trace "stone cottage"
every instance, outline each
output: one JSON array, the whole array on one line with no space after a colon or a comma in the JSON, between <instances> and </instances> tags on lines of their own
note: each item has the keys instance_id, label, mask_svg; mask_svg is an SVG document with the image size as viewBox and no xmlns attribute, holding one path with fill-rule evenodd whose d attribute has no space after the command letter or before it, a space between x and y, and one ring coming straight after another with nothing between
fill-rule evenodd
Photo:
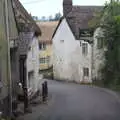
<instances>
[{"instance_id":1,"label":"stone cottage","mask_svg":"<svg viewBox=\"0 0 120 120\"><path fill-rule=\"evenodd\" d=\"M104 44L104 34L103 30L104 32L103 28L100 27L95 30L93 38L94 38L93 41L94 39L93 44L94 42L93 47L93 78L92 79L96 81L97 79L98 81L102 79L101 69L103 68L104 64L105 58L104 54L106 50L106 48Z\"/></svg>"},{"instance_id":2,"label":"stone cottage","mask_svg":"<svg viewBox=\"0 0 120 120\"><path fill-rule=\"evenodd\" d=\"M28 104L25 102L28 101L28 93L29 89L32 89L33 94L34 93L38 90L39 76L38 77L39 71L39 54L35 53L39 52L38 45L38 36L42 34L41 33L40 29L36 24L32 18L27 12L19 1L20 0L5 0L8 1L2 0L0 2L0 16L1 14L0 21L0 71L0 110L4 115L8 115L10 113L11 109L10 105L12 105L13 104L10 104L17 100L18 90L18 86L19 82L21 82L23 86L24 96L25 97L24 102L26 106L24 107L28 107ZM10 71L8 71L8 55L9 51L7 38L10 42L10 62L11 66L10 67ZM31 70L35 72L33 78L34 79L31 79L30 74ZM15 110L14 106L12 106L12 110ZM35 66L31 68L31 66L32 66ZM11 99L11 103L10 102L10 98ZM31 65L30 67L29 64Z\"/></svg>"},{"instance_id":3,"label":"stone cottage","mask_svg":"<svg viewBox=\"0 0 120 120\"><path fill-rule=\"evenodd\" d=\"M33 19L31 15L29 14L28 13L19 1L20 0L13 0L13 7L15 15L16 21L17 27L18 25L19 38L18 42L19 60L19 67L20 73L19 71L20 77L19 82L21 82L23 86L24 92L29 94L26 96L30 96L36 93L39 89L39 80L40 82L39 75L39 49L38 38L41 34L40 28L38 27L36 23Z\"/></svg>"},{"instance_id":4,"label":"stone cottage","mask_svg":"<svg viewBox=\"0 0 120 120\"><path fill-rule=\"evenodd\" d=\"M11 0L5 1L6 0L1 0L0 3L0 16L1 14L0 21L0 113L1 111L4 115L8 115L10 112L10 97L11 97L13 101L16 97L16 88L17 82L19 79L19 70L18 68L19 64L17 44L18 37L18 33L16 23L12 6L12 2ZM8 60L11 60L11 69L10 71L10 66L8 64ZM7 39L9 38L10 44L9 49L8 47L8 43ZM8 59L8 50L10 53L10 59ZM7 9L5 9L6 7L7 5ZM8 29L8 33L7 31ZM10 96L11 95L13 96Z\"/></svg>"},{"instance_id":5,"label":"stone cottage","mask_svg":"<svg viewBox=\"0 0 120 120\"><path fill-rule=\"evenodd\" d=\"M100 11L103 8L100 6L74 6L72 2L72 0L63 0L63 16L60 21L58 26L53 36L53 65L54 79L62 80L73 81L80 83L82 82L86 83L90 83L92 82L93 74L93 41L95 29L91 27L90 26L89 24L91 20L95 17L95 13Z\"/></svg>"}]
</instances>

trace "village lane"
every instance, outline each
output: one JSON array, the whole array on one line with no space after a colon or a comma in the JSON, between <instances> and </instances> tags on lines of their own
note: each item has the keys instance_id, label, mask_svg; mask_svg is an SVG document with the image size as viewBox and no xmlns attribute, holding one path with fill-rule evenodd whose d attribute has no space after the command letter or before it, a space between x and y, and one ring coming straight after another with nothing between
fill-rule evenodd
<instances>
[{"instance_id":1,"label":"village lane","mask_svg":"<svg viewBox=\"0 0 120 120\"><path fill-rule=\"evenodd\" d=\"M48 109L46 113L44 113L44 120L120 120L120 104L117 97L115 94L108 90L90 86L85 86L69 83L50 81L49 82L49 92L53 94L53 98L54 98L52 106ZM38 120L42 120L40 116Z\"/></svg>"},{"instance_id":2,"label":"village lane","mask_svg":"<svg viewBox=\"0 0 120 120\"><path fill-rule=\"evenodd\" d=\"M120 104L119 97L113 92L106 89L90 86L82 85L71 83L60 82L54 81L48 81L49 95L53 95L52 96L51 100L47 103L50 104L43 109L45 109L42 113L42 108L40 107L38 107L34 117L34 112L32 115L28 115L25 119L25 120L29 119L30 120L120 120Z\"/></svg>"}]
</instances>

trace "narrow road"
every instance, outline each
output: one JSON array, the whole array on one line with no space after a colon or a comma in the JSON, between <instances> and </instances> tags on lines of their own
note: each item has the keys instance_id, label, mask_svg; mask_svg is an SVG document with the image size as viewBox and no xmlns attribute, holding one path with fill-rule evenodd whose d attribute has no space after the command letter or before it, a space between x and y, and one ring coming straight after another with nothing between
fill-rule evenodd
<instances>
[{"instance_id":1,"label":"narrow road","mask_svg":"<svg viewBox=\"0 0 120 120\"><path fill-rule=\"evenodd\" d=\"M49 89L49 94L52 94L52 103L50 99L50 103L49 107L41 114L39 114L39 107L37 111L38 116L36 116L36 120L120 120L120 100L113 93L108 90L100 88L89 86L73 84L74 83L66 83L53 81L49 81L48 83Z\"/></svg>"}]
</instances>

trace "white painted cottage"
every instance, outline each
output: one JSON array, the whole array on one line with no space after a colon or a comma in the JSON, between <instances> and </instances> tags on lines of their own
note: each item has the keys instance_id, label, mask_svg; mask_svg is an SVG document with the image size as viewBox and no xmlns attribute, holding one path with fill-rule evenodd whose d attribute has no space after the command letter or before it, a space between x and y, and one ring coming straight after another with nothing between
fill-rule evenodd
<instances>
[{"instance_id":1,"label":"white painted cottage","mask_svg":"<svg viewBox=\"0 0 120 120\"><path fill-rule=\"evenodd\" d=\"M28 50L26 63L27 67L26 66L27 70L27 81L28 95L30 96L32 94L36 93L39 89L41 84L40 83L41 81L39 77L39 43L38 36L36 36L33 34L32 33L30 37L30 34L29 36L31 39L31 43L29 45L29 50Z\"/></svg>"},{"instance_id":2,"label":"white painted cottage","mask_svg":"<svg viewBox=\"0 0 120 120\"><path fill-rule=\"evenodd\" d=\"M92 82L93 74L93 41L94 29L89 27L89 22L93 19L95 11L100 11L102 7L98 6L73 6L72 1L73 0L63 0L63 12L64 14L60 21L58 26L53 36L53 40L52 38L53 44L53 67L54 79L61 80L74 81L79 83L81 82L86 83L90 83Z\"/></svg>"}]
</instances>

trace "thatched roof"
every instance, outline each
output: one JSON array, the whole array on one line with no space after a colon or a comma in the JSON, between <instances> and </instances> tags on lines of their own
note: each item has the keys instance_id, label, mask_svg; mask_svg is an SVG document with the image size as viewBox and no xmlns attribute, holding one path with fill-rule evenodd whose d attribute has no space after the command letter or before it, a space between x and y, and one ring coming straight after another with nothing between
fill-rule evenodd
<instances>
[{"instance_id":1,"label":"thatched roof","mask_svg":"<svg viewBox=\"0 0 120 120\"><path fill-rule=\"evenodd\" d=\"M37 23L40 28L42 33L39 39L41 43L42 42L51 42L52 40L52 36L58 24L58 21L51 21L49 22L37 22Z\"/></svg>"}]
</instances>

